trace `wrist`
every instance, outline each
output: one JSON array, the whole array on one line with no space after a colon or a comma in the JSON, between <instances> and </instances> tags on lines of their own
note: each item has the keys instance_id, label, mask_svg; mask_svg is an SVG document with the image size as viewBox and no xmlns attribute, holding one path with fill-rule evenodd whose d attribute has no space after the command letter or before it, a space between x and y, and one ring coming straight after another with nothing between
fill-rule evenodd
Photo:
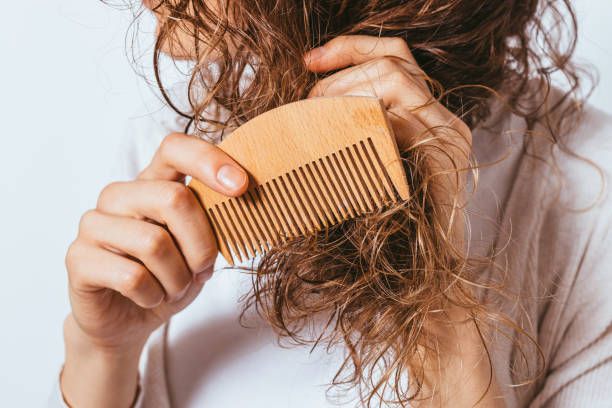
<instances>
[{"instance_id":1,"label":"wrist","mask_svg":"<svg viewBox=\"0 0 612 408\"><path fill-rule=\"evenodd\" d=\"M111 341L101 340L88 334L82 330L71 313L65 320L63 330L66 351L73 351L82 355L101 356L106 356L106 358L113 360L127 360L139 357L146 342L148 336L141 336L137 339L132 339L125 341L124 339L132 336L123 335L121 341Z\"/></svg>"},{"instance_id":2,"label":"wrist","mask_svg":"<svg viewBox=\"0 0 612 408\"><path fill-rule=\"evenodd\" d=\"M130 407L135 399L138 388L138 370L140 355L144 346L144 341L140 344L121 347L108 347L98 344L81 331L73 318L69 316L66 320L64 327L65 349L65 361L60 380L60 387L64 398L70 406L79 407L83 406L92 407L104 406L125 407Z\"/></svg>"}]
</instances>

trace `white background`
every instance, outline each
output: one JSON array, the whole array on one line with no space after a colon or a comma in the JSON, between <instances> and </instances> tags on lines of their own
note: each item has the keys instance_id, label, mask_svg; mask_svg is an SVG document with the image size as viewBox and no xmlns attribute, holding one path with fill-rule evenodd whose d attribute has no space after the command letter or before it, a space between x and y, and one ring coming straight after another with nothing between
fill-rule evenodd
<instances>
[{"instance_id":1,"label":"white background","mask_svg":"<svg viewBox=\"0 0 612 408\"><path fill-rule=\"evenodd\" d=\"M66 248L74 237L80 213L94 206L98 192L108 181L108 168L124 130L126 119L143 109L144 103L152 98L152 93L142 79L135 74L125 52L125 34L131 18L130 12L113 9L95 0L31 0L3 2L0 29L0 218L0 277L0 406L31 407L44 404L63 357L61 326L68 309L64 260ZM593 62L600 72L600 84L591 102L612 114L612 25L612 2L605 0L576 1L581 27L581 38L578 51L579 60Z\"/></svg>"}]
</instances>

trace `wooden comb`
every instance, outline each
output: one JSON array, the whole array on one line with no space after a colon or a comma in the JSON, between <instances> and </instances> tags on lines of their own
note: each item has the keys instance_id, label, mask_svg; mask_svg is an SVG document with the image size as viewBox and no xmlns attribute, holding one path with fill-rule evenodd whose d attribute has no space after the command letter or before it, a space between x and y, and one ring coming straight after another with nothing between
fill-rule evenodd
<instances>
[{"instance_id":1,"label":"wooden comb","mask_svg":"<svg viewBox=\"0 0 612 408\"><path fill-rule=\"evenodd\" d=\"M408 199L409 191L406 177L393 133L381 100L375 97L344 96L311 98L281 106L256 117L237 128L218 146L244 168L249 175L249 189L239 197L228 197L214 191L196 179L191 179L188 185L196 195L211 221L220 251L229 264L251 258L278 244L297 236L310 234L346 220L368 213L389 204Z\"/></svg>"}]
</instances>

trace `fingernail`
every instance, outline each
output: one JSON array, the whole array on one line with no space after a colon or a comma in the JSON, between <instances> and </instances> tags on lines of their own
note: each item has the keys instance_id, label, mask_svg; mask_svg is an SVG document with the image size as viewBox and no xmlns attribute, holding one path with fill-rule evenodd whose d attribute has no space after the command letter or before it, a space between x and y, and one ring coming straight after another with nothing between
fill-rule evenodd
<instances>
[{"instance_id":1,"label":"fingernail","mask_svg":"<svg viewBox=\"0 0 612 408\"><path fill-rule=\"evenodd\" d=\"M323 47L317 47L310 50L305 54L305 58L306 62L310 62L316 60L320 58L324 55L324 52Z\"/></svg>"},{"instance_id":2,"label":"fingernail","mask_svg":"<svg viewBox=\"0 0 612 408\"><path fill-rule=\"evenodd\" d=\"M218 181L225 187L231 190L237 190L241 188L246 181L246 176L245 172L238 168L232 165L226 164L221 167L218 171L217 176Z\"/></svg>"}]
</instances>

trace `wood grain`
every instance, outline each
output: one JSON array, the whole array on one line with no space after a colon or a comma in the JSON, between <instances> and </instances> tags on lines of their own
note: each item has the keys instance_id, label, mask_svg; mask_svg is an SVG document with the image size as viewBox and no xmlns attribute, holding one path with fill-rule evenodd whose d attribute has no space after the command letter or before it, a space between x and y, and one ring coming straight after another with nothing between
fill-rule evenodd
<instances>
[{"instance_id":1,"label":"wood grain","mask_svg":"<svg viewBox=\"0 0 612 408\"><path fill-rule=\"evenodd\" d=\"M280 243L299 235L309 234L351 218L362 215L388 204L409 198L409 189L391 126L381 100L375 97L344 96L311 98L281 106L252 119L236 130L218 146L240 164L249 173L249 190L240 198L230 198L214 191L196 179L191 179L188 185L196 195L211 220L218 242L219 250L230 264L253 257Z\"/></svg>"}]
</instances>

